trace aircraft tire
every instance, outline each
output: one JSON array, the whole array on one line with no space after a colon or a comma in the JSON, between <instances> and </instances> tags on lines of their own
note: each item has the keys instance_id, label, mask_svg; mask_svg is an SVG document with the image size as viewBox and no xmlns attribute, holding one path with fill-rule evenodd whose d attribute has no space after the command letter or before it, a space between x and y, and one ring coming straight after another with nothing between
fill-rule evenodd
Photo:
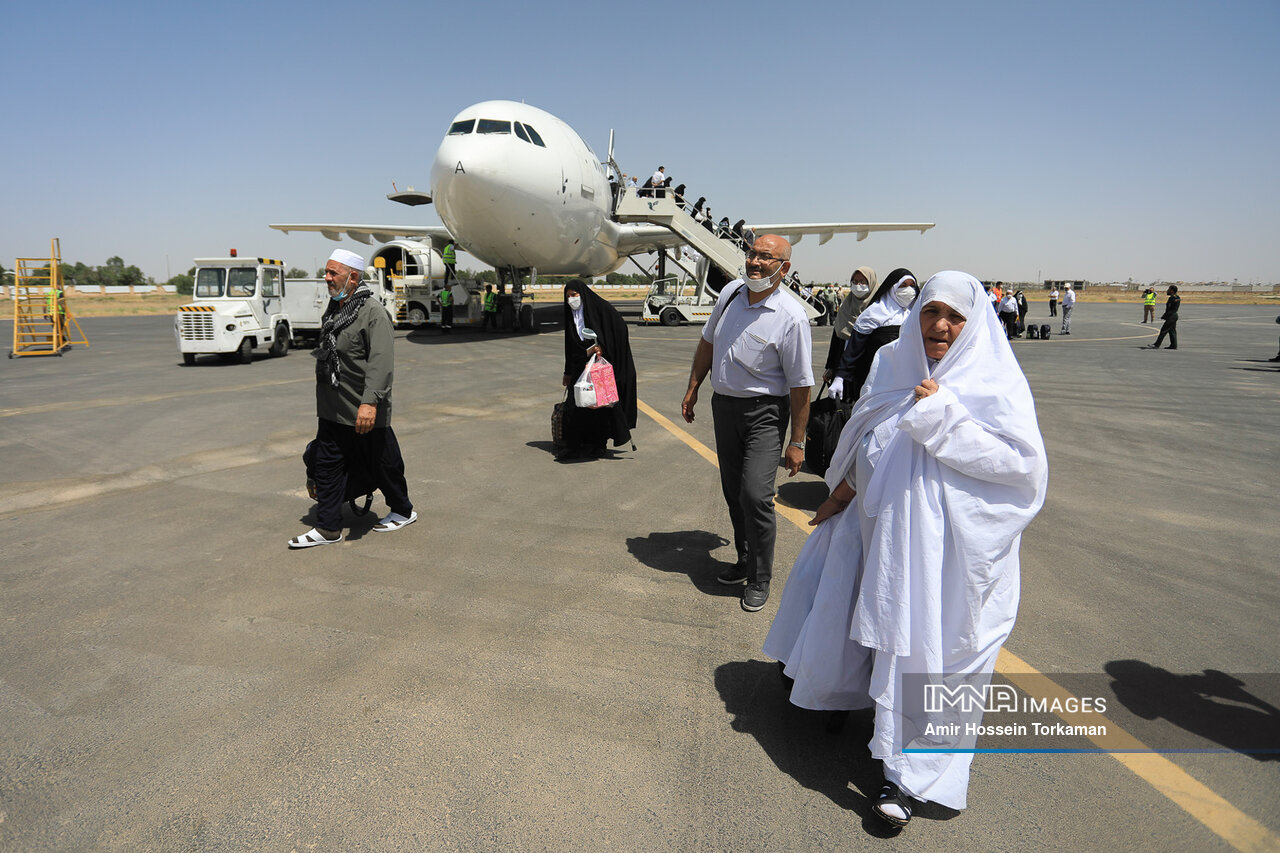
<instances>
[{"instance_id":1,"label":"aircraft tire","mask_svg":"<svg viewBox=\"0 0 1280 853\"><path fill-rule=\"evenodd\" d=\"M660 312L659 317L661 324L665 326L676 326L680 324L682 319L681 315L677 309L673 307L667 307Z\"/></svg>"}]
</instances>

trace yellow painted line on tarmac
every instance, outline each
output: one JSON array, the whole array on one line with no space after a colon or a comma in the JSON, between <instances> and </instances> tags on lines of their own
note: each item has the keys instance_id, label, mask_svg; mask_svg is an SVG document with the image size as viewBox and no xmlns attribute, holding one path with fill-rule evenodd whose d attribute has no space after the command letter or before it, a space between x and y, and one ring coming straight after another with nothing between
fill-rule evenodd
<instances>
[{"instance_id":1,"label":"yellow painted line on tarmac","mask_svg":"<svg viewBox=\"0 0 1280 853\"><path fill-rule=\"evenodd\" d=\"M1127 751L1108 754L1237 850L1255 853L1280 850L1280 838L1261 823L1245 814L1173 762L1158 753L1147 752L1150 748L1116 724L1095 714L1074 714L1064 711L1056 714L1070 725L1103 726L1107 735L1089 739L1102 749ZM1001 649L995 670L1029 695L1038 698L1066 700L1072 694L1028 663L1006 649ZM639 409L709 462L718 467L715 453L687 432L643 402L638 400ZM777 503L777 510L807 535L812 531L809 514Z\"/></svg>"},{"instance_id":2,"label":"yellow painted line on tarmac","mask_svg":"<svg viewBox=\"0 0 1280 853\"><path fill-rule=\"evenodd\" d=\"M240 392L259 388L307 382L314 382L314 378L309 376L304 378L283 380L272 380L235 386L193 389L188 389L161 394L65 401L18 408L0 409L0 418L51 412L144 404L186 397L233 392Z\"/></svg>"}]
</instances>

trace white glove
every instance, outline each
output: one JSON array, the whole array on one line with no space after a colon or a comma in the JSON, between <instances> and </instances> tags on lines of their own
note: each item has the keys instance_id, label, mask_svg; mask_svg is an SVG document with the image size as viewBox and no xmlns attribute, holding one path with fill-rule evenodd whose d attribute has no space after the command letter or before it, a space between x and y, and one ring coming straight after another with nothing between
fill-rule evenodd
<instances>
[{"instance_id":1,"label":"white glove","mask_svg":"<svg viewBox=\"0 0 1280 853\"><path fill-rule=\"evenodd\" d=\"M843 399L843 378L838 376L831 381L828 393L830 398L841 400Z\"/></svg>"}]
</instances>

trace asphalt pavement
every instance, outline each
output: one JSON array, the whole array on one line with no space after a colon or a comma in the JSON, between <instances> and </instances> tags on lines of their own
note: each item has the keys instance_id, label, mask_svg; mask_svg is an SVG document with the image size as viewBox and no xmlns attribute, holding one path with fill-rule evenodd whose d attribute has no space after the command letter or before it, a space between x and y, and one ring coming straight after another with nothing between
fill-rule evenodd
<instances>
[{"instance_id":1,"label":"asphalt pavement","mask_svg":"<svg viewBox=\"0 0 1280 853\"><path fill-rule=\"evenodd\" d=\"M313 361L306 351L238 366L211 358L183 367L168 317L82 319L90 344L59 357L0 360L0 850L845 850L907 845L920 850L1280 850L1280 754L1250 754L1235 731L1280 732L1280 564L1276 546L1280 387L1275 306L1204 305L1187 298L1176 351L1142 351L1157 329L1140 324L1141 306L1079 303L1071 336L1013 342L1034 393L1051 463L1048 502L1022 539L1023 605L1007 651L1049 678L1107 686L1110 719L1149 743L1180 737L1209 751L1167 753L1158 767L1100 754L979 754L965 812L926 810L897 838L881 830L867 808L881 777L866 748L870 722L857 714L833 734L826 716L790 707L761 644L806 531L780 517L774 595L763 611L749 615L713 577L733 558L716 469L697 449L714 447L708 396L690 426L678 412L699 327L631 327L642 404L635 449L589 461L554 463L548 428L564 357L557 305L540 309L541 334L397 332L394 422L420 522L390 535L371 531L382 502L336 546L289 552L284 543L312 523L300 453L315 430ZM1202 676L1221 671L1232 688L1173 710L1125 702L1125 673ZM779 503L810 515L826 494L820 479L808 472L780 481ZM815 354L825 354L830 328L814 328Z\"/></svg>"}]
</instances>

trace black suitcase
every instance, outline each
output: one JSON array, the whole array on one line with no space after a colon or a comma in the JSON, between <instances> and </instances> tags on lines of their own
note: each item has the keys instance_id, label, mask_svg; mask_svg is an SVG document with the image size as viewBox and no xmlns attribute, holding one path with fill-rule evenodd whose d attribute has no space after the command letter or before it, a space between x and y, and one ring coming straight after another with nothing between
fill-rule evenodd
<instances>
[{"instance_id":1,"label":"black suitcase","mask_svg":"<svg viewBox=\"0 0 1280 853\"><path fill-rule=\"evenodd\" d=\"M819 391L818 398L811 403L806 433L805 463L810 470L819 476L824 476L829 466L839 440L841 432L849 417L853 404L840 401L827 396L822 396L826 386L825 381Z\"/></svg>"},{"instance_id":2,"label":"black suitcase","mask_svg":"<svg viewBox=\"0 0 1280 853\"><path fill-rule=\"evenodd\" d=\"M1026 334L1027 339L1039 339L1039 326L1033 324L1027 325Z\"/></svg>"},{"instance_id":3,"label":"black suitcase","mask_svg":"<svg viewBox=\"0 0 1280 853\"><path fill-rule=\"evenodd\" d=\"M1051 329L1049 324L1042 324L1040 327L1040 339L1046 340L1050 338L1051 333Z\"/></svg>"},{"instance_id":4,"label":"black suitcase","mask_svg":"<svg viewBox=\"0 0 1280 853\"><path fill-rule=\"evenodd\" d=\"M369 466L349 463L347 471L347 481L344 500L348 501L352 511L357 516L363 516L369 512L376 486ZM314 457L313 442L309 442L304 450L303 459L306 471L306 483L309 496L313 499L317 498L314 476ZM357 501L361 496L365 497L363 507L358 506Z\"/></svg>"}]
</instances>

